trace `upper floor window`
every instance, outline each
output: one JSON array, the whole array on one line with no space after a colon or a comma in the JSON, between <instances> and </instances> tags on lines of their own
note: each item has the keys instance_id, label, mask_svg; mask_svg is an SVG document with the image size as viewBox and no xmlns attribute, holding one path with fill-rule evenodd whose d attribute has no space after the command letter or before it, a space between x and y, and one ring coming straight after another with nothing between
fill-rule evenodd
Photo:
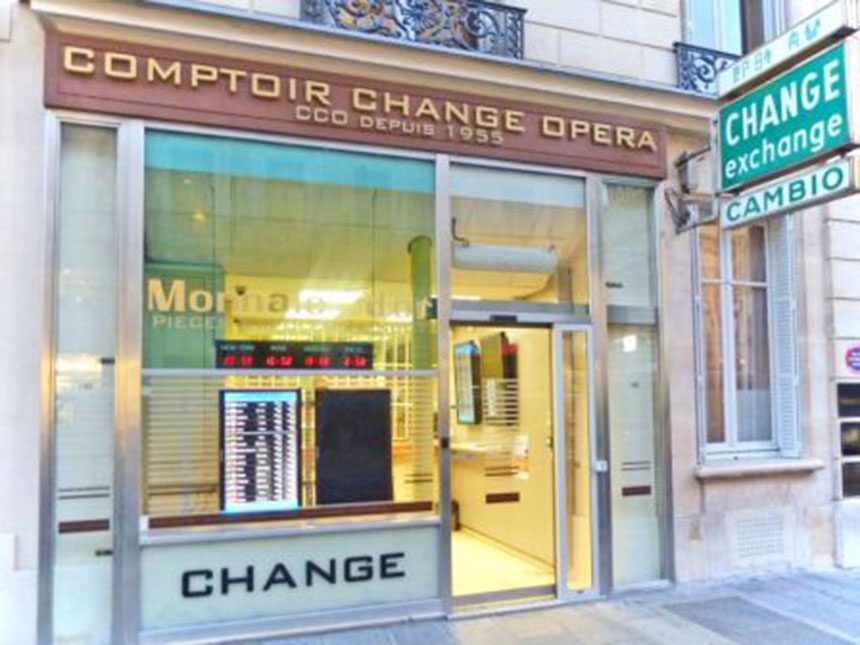
<instances>
[{"instance_id":1,"label":"upper floor window","mask_svg":"<svg viewBox=\"0 0 860 645\"><path fill-rule=\"evenodd\" d=\"M776 0L687 0L687 41L692 44L732 54L739 55L749 51L777 35L781 30L782 12L780 3Z\"/></svg>"},{"instance_id":2,"label":"upper floor window","mask_svg":"<svg viewBox=\"0 0 860 645\"><path fill-rule=\"evenodd\" d=\"M697 380L699 385L703 457L734 457L744 454L779 453L785 456L797 456L799 452L796 345L791 223L783 217L770 223L724 232L715 225L704 226L698 230L698 309L699 367Z\"/></svg>"}]
</instances>

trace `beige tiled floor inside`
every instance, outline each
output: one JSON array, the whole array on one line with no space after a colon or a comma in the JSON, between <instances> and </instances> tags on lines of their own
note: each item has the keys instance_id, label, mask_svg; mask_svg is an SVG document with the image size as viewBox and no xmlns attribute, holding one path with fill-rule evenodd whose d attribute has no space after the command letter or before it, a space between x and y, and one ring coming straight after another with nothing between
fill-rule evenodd
<instances>
[{"instance_id":1,"label":"beige tiled floor inside","mask_svg":"<svg viewBox=\"0 0 860 645\"><path fill-rule=\"evenodd\" d=\"M498 543L464 529L452 533L453 591L455 596L467 595L540 586L554 584L555 576L551 567L512 550L507 549Z\"/></svg>"}]
</instances>

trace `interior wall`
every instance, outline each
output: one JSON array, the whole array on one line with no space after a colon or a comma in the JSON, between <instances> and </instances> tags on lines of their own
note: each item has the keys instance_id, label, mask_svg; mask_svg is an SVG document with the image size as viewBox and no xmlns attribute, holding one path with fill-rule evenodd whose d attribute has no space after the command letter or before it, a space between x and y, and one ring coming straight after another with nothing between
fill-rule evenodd
<instances>
[{"instance_id":1,"label":"interior wall","mask_svg":"<svg viewBox=\"0 0 860 645\"><path fill-rule=\"evenodd\" d=\"M550 331L541 329L510 328L505 330L510 341L518 346L518 374L520 393L520 426L509 431L522 433L527 439L528 462L527 473L518 477L486 477L485 472L485 455L481 453L482 431L474 426L457 426L455 417L451 422L455 428L452 449L454 453L452 481L453 498L459 504L460 520L462 526L493 539L548 564L554 563L554 481L553 454L547 443L553 434L550 344ZM481 335L500 332L497 328L478 330L456 327L452 331L452 342L456 343L471 339L479 340ZM519 502L487 503L484 497L488 493L519 493ZM471 451L458 450L468 443Z\"/></svg>"}]
</instances>

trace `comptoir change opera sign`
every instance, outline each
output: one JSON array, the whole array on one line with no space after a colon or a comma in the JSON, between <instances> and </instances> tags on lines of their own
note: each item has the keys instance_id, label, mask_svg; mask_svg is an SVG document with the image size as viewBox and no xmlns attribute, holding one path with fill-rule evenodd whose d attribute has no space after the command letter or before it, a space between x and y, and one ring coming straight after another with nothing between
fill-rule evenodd
<instances>
[{"instance_id":1,"label":"comptoir change opera sign","mask_svg":"<svg viewBox=\"0 0 860 645\"><path fill-rule=\"evenodd\" d=\"M720 188L722 192L734 191L853 147L859 142L856 120L852 112L855 82L848 82L856 76L858 41L849 38L720 109L718 118L719 128L719 150Z\"/></svg>"},{"instance_id":2,"label":"comptoir change opera sign","mask_svg":"<svg viewBox=\"0 0 860 645\"><path fill-rule=\"evenodd\" d=\"M661 126L629 118L424 87L302 69L271 62L231 58L131 43L107 41L57 32L47 32L45 99L46 106L327 139L481 156L659 178L666 177L665 129Z\"/></svg>"}]
</instances>

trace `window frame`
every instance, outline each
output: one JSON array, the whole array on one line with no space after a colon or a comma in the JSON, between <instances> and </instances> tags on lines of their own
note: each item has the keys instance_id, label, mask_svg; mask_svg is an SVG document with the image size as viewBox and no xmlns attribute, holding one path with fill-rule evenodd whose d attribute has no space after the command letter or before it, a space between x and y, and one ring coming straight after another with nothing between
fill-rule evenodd
<instances>
[{"instance_id":1,"label":"window frame","mask_svg":"<svg viewBox=\"0 0 860 645\"><path fill-rule=\"evenodd\" d=\"M695 40L694 18L695 12L693 8L694 4L698 0L684 0L684 40L689 44L700 47L704 47L735 55L743 55L749 52L747 30L747 8L741 0L736 0L740 3L739 12L741 22L740 27L740 51L730 51L725 44L726 30L721 19L721 5L727 0L711 0L711 24L713 40L712 45L704 44ZM785 11L782 3L777 0L762 0L763 14L762 20L766 40L772 39L784 30L785 23Z\"/></svg>"},{"instance_id":2,"label":"window frame","mask_svg":"<svg viewBox=\"0 0 860 645\"><path fill-rule=\"evenodd\" d=\"M780 347L775 327L774 306L775 295L774 280L776 272L781 270L775 259L773 226L783 225L778 220L758 225L764 230L764 241L766 281L735 280L732 270L732 230L721 229L716 223L720 257L718 278L705 277L702 264L701 231L698 227L691 238L693 247L695 361L696 365L696 396L700 463L715 460L782 456L777 410L778 396L776 389L778 382L776 354ZM770 441L741 441L738 437L737 410L736 330L734 316L734 288L746 286L766 289L768 342L769 397L771 416ZM720 296L720 319L721 325L723 442L710 442L707 437L708 407L706 341L707 330L705 326L703 285L718 285ZM791 351L796 351L796 336Z\"/></svg>"}]
</instances>

